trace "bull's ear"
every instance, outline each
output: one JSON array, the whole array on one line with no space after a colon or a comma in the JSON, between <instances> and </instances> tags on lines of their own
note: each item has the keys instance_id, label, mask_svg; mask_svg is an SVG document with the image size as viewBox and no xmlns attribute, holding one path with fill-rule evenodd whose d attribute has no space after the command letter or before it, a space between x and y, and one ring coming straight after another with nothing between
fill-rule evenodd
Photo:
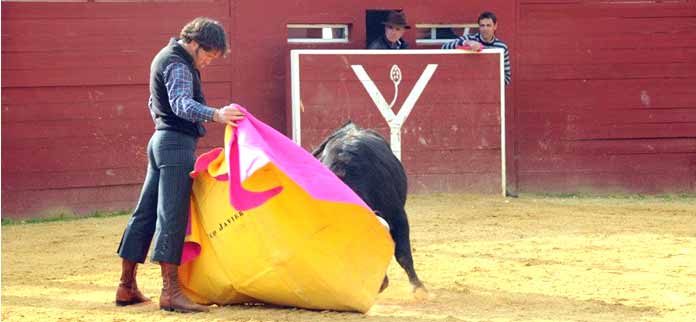
<instances>
[{"instance_id":1,"label":"bull's ear","mask_svg":"<svg viewBox=\"0 0 696 322\"><path fill-rule=\"evenodd\" d=\"M311 153L313 156L315 158L319 159L321 155L322 154L326 144L326 142L325 142L321 144L321 145L311 152Z\"/></svg>"}]
</instances>

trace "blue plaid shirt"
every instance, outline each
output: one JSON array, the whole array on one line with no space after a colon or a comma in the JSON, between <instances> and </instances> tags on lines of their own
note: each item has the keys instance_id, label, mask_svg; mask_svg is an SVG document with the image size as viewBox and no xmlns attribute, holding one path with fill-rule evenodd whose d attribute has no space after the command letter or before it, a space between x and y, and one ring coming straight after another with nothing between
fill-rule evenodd
<instances>
[{"instance_id":1,"label":"blue plaid shirt","mask_svg":"<svg viewBox=\"0 0 696 322\"><path fill-rule=\"evenodd\" d=\"M191 72L185 64L181 63L172 63L165 68L164 75L165 86L166 86L170 104L173 113L179 117L192 122L206 122L213 121L213 117L215 109L207 106L198 102L193 99L193 78ZM150 107L152 103L152 97L149 98ZM154 120L154 113L152 115Z\"/></svg>"}]
</instances>

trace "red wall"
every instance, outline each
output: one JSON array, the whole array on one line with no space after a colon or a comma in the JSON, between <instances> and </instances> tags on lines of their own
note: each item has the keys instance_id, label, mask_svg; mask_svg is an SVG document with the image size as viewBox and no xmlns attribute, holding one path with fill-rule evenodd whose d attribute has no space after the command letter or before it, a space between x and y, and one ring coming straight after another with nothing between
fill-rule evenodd
<instances>
[{"instance_id":1,"label":"red wall","mask_svg":"<svg viewBox=\"0 0 696 322\"><path fill-rule=\"evenodd\" d=\"M146 170L145 146L153 130L153 124L147 109L149 66L152 57L192 16L209 15L219 19L226 25L230 25L230 4L225 1L212 1L204 6L192 3L165 4L147 3L2 3L2 216L39 216L72 211L81 213L133 208ZM208 100L215 105L227 103L232 95L232 60L228 58L214 64L203 75ZM199 145L199 153L219 144L222 129L211 127L210 136Z\"/></svg>"},{"instance_id":2,"label":"red wall","mask_svg":"<svg viewBox=\"0 0 696 322\"><path fill-rule=\"evenodd\" d=\"M403 8L411 23L471 23L482 9L495 11L500 19L498 35L511 46L514 83L507 88L508 137L516 138L508 146L508 180L517 191L566 192L696 192L696 92L696 5L693 0L664 3L622 4L603 1L415 1L276 1L270 11L267 2L220 0L172 2L2 3L2 215L7 216L39 216L64 211L83 212L133 208L145 170L145 145L153 127L146 108L148 69L151 57L192 17L203 15L221 20L230 32L232 51L228 57L216 62L202 73L209 102L217 106L233 101L249 107L256 116L280 130L287 130L289 48L363 48L365 40L365 10ZM351 23L351 43L341 45L287 45L285 27L287 23ZM199 153L221 144L221 127L211 125L208 137L199 144ZM412 33L405 37L416 48Z\"/></svg>"},{"instance_id":3,"label":"red wall","mask_svg":"<svg viewBox=\"0 0 696 322\"><path fill-rule=\"evenodd\" d=\"M666 3L602 3L608 1L520 1L515 57L518 67L513 75L516 88L517 161L519 189L524 192L585 192L696 193L696 1L661 1Z\"/></svg>"},{"instance_id":4,"label":"red wall","mask_svg":"<svg viewBox=\"0 0 696 322\"><path fill-rule=\"evenodd\" d=\"M409 191L414 193L440 191L474 191L482 193L501 193L501 155L500 124L501 96L500 53L464 54L409 54L371 55L368 50L360 54L318 54L304 53L299 56L301 143L309 152L314 149L328 136L350 119L360 126L377 130L389 142L391 129L351 67L356 64L362 67L387 103L394 98L394 84L390 78L391 67L395 65L399 67L402 77L398 87L398 94L391 110L396 116L405 108L404 103L411 94L428 65L435 68L424 87L414 106L401 128L401 159L409 179ZM480 67L474 74L468 66L473 65Z\"/></svg>"}]
</instances>

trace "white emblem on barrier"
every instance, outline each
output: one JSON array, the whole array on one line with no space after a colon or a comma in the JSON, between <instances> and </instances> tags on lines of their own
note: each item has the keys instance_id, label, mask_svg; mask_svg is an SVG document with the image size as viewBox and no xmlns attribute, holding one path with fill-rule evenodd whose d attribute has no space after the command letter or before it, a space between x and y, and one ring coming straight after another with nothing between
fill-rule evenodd
<instances>
[{"instance_id":1,"label":"white emblem on barrier","mask_svg":"<svg viewBox=\"0 0 696 322\"><path fill-rule=\"evenodd\" d=\"M404 102L399 112L395 115L391 109L395 102L398 95L398 86L402 78L402 73L400 69L397 65L393 65L390 71L390 78L394 84L395 91L393 101L389 105L365 70L362 65L351 65L352 69L362 84L377 107L383 117L387 122L390 128L390 142L391 148L396 157L401 161L401 128L412 110L421 94L437 68L438 64L428 64Z\"/></svg>"},{"instance_id":2,"label":"white emblem on barrier","mask_svg":"<svg viewBox=\"0 0 696 322\"><path fill-rule=\"evenodd\" d=\"M391 109L396 101L396 100L398 96L398 85L400 84L402 75L401 76L401 71L398 65L393 65L390 72L390 76L392 81L394 85L394 95L393 99L389 105L388 104L389 109Z\"/></svg>"}]
</instances>

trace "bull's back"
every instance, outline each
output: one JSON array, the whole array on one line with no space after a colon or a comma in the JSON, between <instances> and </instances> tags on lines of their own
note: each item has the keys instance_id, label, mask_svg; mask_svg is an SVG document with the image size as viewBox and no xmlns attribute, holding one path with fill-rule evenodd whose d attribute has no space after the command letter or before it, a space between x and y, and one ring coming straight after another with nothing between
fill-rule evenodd
<instances>
[{"instance_id":1,"label":"bull's back","mask_svg":"<svg viewBox=\"0 0 696 322\"><path fill-rule=\"evenodd\" d=\"M329 150L323 152L321 160L328 167L359 195L371 208L385 215L394 212L399 208L403 208L406 200L407 186L407 181L404 169L400 162L394 155L386 141L376 133L368 130L355 130L334 138L334 142L329 143L324 147Z\"/></svg>"}]
</instances>

